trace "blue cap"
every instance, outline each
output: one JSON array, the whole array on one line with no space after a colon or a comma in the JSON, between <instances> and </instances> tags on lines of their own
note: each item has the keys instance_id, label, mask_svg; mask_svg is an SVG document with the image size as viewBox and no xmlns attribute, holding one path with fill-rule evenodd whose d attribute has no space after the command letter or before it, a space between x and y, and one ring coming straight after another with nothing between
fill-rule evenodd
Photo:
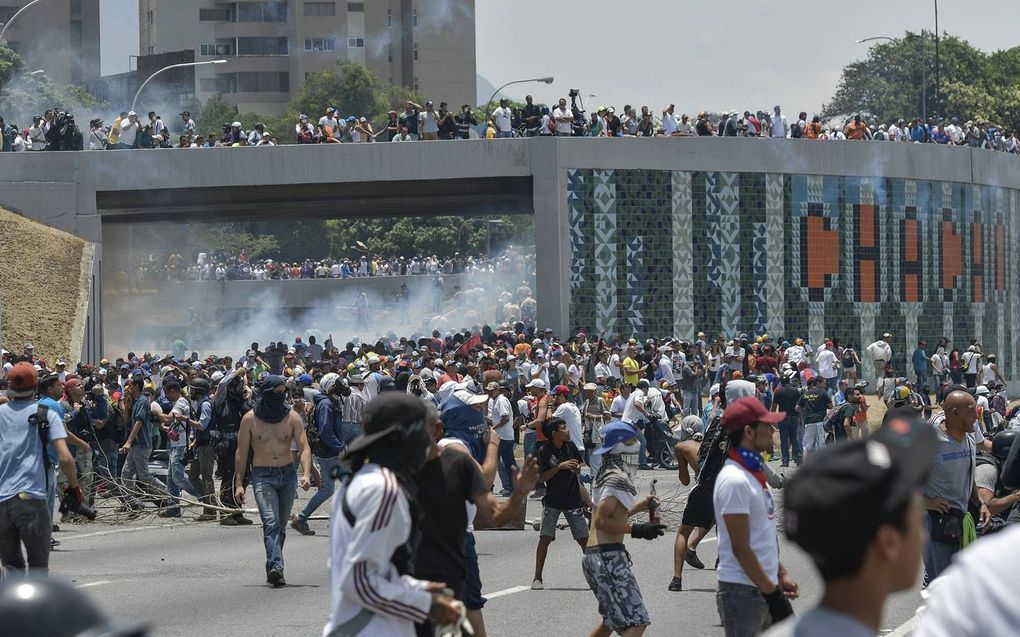
<instances>
[{"instance_id":1,"label":"blue cap","mask_svg":"<svg viewBox=\"0 0 1020 637\"><path fill-rule=\"evenodd\" d=\"M140 368L148 372L149 371L152 369L148 363L143 363Z\"/></svg>"},{"instance_id":2,"label":"blue cap","mask_svg":"<svg viewBox=\"0 0 1020 637\"><path fill-rule=\"evenodd\" d=\"M314 382L312 378L309 374L305 373L298 376L297 383L310 385Z\"/></svg>"},{"instance_id":3,"label":"blue cap","mask_svg":"<svg viewBox=\"0 0 1020 637\"><path fill-rule=\"evenodd\" d=\"M603 438L602 446L598 449L592 452L595 455L601 455L606 453L619 443L628 440L637 438L637 434L634 428L630 425L621 421L613 421L606 425L602 432Z\"/></svg>"}]
</instances>

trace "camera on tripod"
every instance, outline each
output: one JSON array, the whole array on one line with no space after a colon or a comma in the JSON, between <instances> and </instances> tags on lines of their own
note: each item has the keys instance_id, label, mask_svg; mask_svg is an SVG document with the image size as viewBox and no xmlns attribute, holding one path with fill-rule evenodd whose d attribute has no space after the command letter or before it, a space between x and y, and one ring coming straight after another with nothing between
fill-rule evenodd
<instances>
[{"instance_id":1,"label":"camera on tripod","mask_svg":"<svg viewBox=\"0 0 1020 637\"><path fill-rule=\"evenodd\" d=\"M587 122L582 102L580 108L577 101L580 94L579 89L570 89L568 92L571 102L571 108L573 115L571 123L571 130L572 136L585 136L587 133Z\"/></svg>"}]
</instances>

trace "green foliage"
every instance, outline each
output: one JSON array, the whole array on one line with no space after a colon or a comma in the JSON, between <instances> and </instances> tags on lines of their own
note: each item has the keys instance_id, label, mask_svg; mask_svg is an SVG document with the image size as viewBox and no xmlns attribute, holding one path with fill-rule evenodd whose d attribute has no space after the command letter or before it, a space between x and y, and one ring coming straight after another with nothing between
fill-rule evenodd
<instances>
[{"instance_id":1,"label":"green foliage","mask_svg":"<svg viewBox=\"0 0 1020 637\"><path fill-rule=\"evenodd\" d=\"M24 72L25 67L23 59L12 49L5 47L0 47L0 91L16 76Z\"/></svg>"},{"instance_id":2,"label":"green foliage","mask_svg":"<svg viewBox=\"0 0 1020 637\"><path fill-rule=\"evenodd\" d=\"M238 254L243 250L246 254L255 259L271 257L278 252L279 243L273 235L254 235L243 230L243 224L226 224L205 228L194 236L196 246L210 253L221 250L232 255Z\"/></svg>"},{"instance_id":3,"label":"green foliage","mask_svg":"<svg viewBox=\"0 0 1020 637\"><path fill-rule=\"evenodd\" d=\"M906 32L903 37L891 42L882 42L871 47L866 59L853 62L845 67L835 93L830 102L823 107L821 115L826 118L848 118L859 113L869 119L889 122L901 117L909 120L926 112L929 117L939 116L966 119L986 119L1014 128L1020 126L1015 106L1016 78L1020 72L1020 47L987 54L971 46L966 40L944 33L939 40L939 72L936 76L934 34L923 31L919 33Z\"/></svg>"}]
</instances>

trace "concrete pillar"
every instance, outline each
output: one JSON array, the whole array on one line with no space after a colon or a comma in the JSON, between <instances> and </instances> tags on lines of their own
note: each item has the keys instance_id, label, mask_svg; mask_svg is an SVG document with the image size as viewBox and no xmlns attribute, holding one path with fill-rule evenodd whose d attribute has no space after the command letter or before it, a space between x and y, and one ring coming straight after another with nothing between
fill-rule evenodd
<instances>
[{"instance_id":1,"label":"concrete pillar","mask_svg":"<svg viewBox=\"0 0 1020 637\"><path fill-rule=\"evenodd\" d=\"M570 329L570 267L571 247L566 185L566 168L559 166L559 138L549 137L531 140L530 148L533 191L536 261L536 289L538 327L543 329L549 327L562 337L566 337Z\"/></svg>"}]
</instances>

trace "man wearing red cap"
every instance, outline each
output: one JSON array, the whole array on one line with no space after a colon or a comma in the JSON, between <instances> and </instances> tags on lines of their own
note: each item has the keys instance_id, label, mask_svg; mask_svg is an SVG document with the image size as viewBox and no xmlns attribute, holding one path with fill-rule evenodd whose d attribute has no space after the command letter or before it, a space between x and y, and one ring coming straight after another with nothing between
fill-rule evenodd
<instances>
[{"instance_id":1,"label":"man wearing red cap","mask_svg":"<svg viewBox=\"0 0 1020 637\"><path fill-rule=\"evenodd\" d=\"M798 586L786 572L779 560L775 513L775 502L766 479L761 454L771 446L773 425L786 418L784 412L769 412L756 397L744 397L733 402L725 409L720 426L727 432L729 449L727 459L717 478L713 494L713 501L719 537L718 593L717 598L721 620L727 637L741 637L755 635L793 613L789 600L797 597Z\"/></svg>"}]
</instances>

